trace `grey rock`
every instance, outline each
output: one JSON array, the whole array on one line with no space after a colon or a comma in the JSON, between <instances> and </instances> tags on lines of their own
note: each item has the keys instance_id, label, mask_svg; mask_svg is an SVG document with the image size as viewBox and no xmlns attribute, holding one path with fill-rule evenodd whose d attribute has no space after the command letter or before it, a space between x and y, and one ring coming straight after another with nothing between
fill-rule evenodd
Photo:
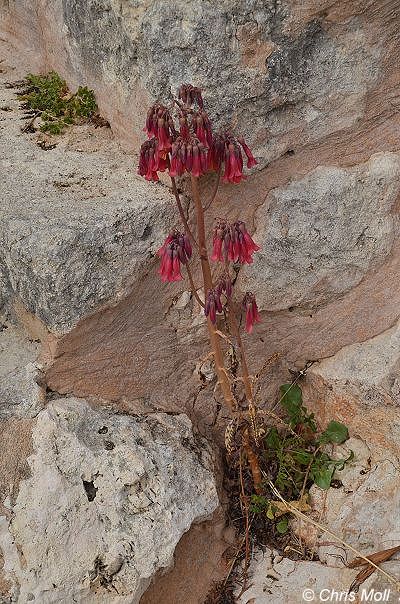
<instances>
[{"instance_id":1,"label":"grey rock","mask_svg":"<svg viewBox=\"0 0 400 604\"><path fill-rule=\"evenodd\" d=\"M398 515L392 512L398 509L400 502L398 487L400 465L398 457L388 450L378 450L368 446L368 441L353 437L343 445L335 447L334 457L344 459L353 451L354 460L346 465L342 471L337 471L334 476L341 481L342 486L324 492L314 485L310 490L311 504L315 517L321 517L321 523L336 535L354 547L366 554L396 546L400 537L400 524ZM322 532L314 542L320 560L330 566L337 566L343 551L342 544L327 543L326 536Z\"/></svg>"},{"instance_id":2,"label":"grey rock","mask_svg":"<svg viewBox=\"0 0 400 604\"><path fill-rule=\"evenodd\" d=\"M4 551L7 576L14 584L13 593L22 603L30 593L42 604L79 601L91 604L107 602L136 604L156 572L171 566L175 547L182 535L193 523L209 516L219 506L210 453L206 440L193 436L190 420L184 415L151 414L146 416L128 416L106 409L92 409L85 401L71 398L54 401L39 413L32 432L34 453L28 460L31 470L31 478L21 482L10 523L3 518L0 530L0 545Z\"/></svg>"},{"instance_id":3,"label":"grey rock","mask_svg":"<svg viewBox=\"0 0 400 604\"><path fill-rule=\"evenodd\" d=\"M257 550L249 567L249 587L239 596L241 588L237 588L238 604L299 604L305 602L342 601L370 601L375 599L393 604L398 601L398 594L391 583L375 573L362 584L358 594L354 593L349 594L349 588L356 576L359 569L351 569L340 567L328 566L319 562L303 561L295 561L281 556L277 551L266 548L265 551ZM398 566L398 560L382 564L383 569L395 577ZM343 549L340 553L343 557Z\"/></svg>"},{"instance_id":4,"label":"grey rock","mask_svg":"<svg viewBox=\"0 0 400 604\"><path fill-rule=\"evenodd\" d=\"M358 342L342 348L336 355L322 361L311 369L310 374L321 377L325 382L330 384L337 394L348 395L357 399L360 405L367 408L385 405L400 406L399 374L400 366L400 324L396 325L375 337L363 342Z\"/></svg>"},{"instance_id":5,"label":"grey rock","mask_svg":"<svg viewBox=\"0 0 400 604\"><path fill-rule=\"evenodd\" d=\"M40 367L36 361L38 350L38 344L29 340L19 327L8 324L0 325L0 420L18 417L34 417L43 407L42 389L38 384L41 376Z\"/></svg>"},{"instance_id":6,"label":"grey rock","mask_svg":"<svg viewBox=\"0 0 400 604\"><path fill-rule=\"evenodd\" d=\"M37 316L53 331L66 332L81 318L103 303L109 302L127 294L148 267L153 255L168 231L173 215L170 192L161 185L151 185L136 175L132 159L123 153L111 139L103 141L102 148L85 152L65 142L50 151L45 152L35 145L34 141L19 132L19 111L15 112L0 124L3 142L0 151L0 186L2 199L0 207L0 283L4 283L2 304L6 310L13 296L17 295L28 310ZM14 98L11 91L3 90L3 100Z\"/></svg>"},{"instance_id":7,"label":"grey rock","mask_svg":"<svg viewBox=\"0 0 400 604\"><path fill-rule=\"evenodd\" d=\"M265 551L256 551L249 568L249 586L238 599L239 604L265 604L269 602L276 604L298 604L305 601L319 601L329 594L330 590L346 593L354 577L354 572L348 569L328 567L317 562L303 561L295 561L281 556L277 551L266 548ZM237 589L238 597L241 590ZM314 598L309 594L314 593ZM311 600L306 600L309 595Z\"/></svg>"},{"instance_id":8,"label":"grey rock","mask_svg":"<svg viewBox=\"0 0 400 604\"><path fill-rule=\"evenodd\" d=\"M319 167L303 178L293 181L286 186L272 190L266 201L257 212L255 240L262 248L254 257L254 264L247 269L243 281L244 287L257 293L257 299L262 309L277 310L298 306L311 309L332 300L354 288L370 270L379 267L390 253L394 239L398 231L398 220L391 214L391 209L397 198L400 187L399 182L400 160L398 154L384 153L372 156L368 163L347 169L330 166Z\"/></svg>"},{"instance_id":9,"label":"grey rock","mask_svg":"<svg viewBox=\"0 0 400 604\"><path fill-rule=\"evenodd\" d=\"M116 102L128 116L130 102L137 103L138 88L152 99L168 100L182 82L191 82L205 89L208 109L217 128L231 122L256 145L261 167L286 151L297 137L295 146L317 140L355 124L363 114L366 96L381 74L381 50L379 41L372 45L362 19L348 19L338 27L327 27L322 15L309 16L309 22L293 25L298 19L296 3L280 0L223 0L217 3L206 0L183 1L179 0L104 0L58 0L50 6L43 0L35 0L34 4L23 2L12 8L10 20L14 18L13 9L24 24L27 13L36 25L38 34L28 30L27 35L41 48L47 44L48 33L43 28L44 17L55 20L62 34L62 58L60 63L74 82L104 84L118 90ZM118 122L120 115L114 114L112 104L104 98L103 103L113 121ZM136 132L140 130L138 116L132 116ZM51 57L52 66L59 63L59 57Z\"/></svg>"}]
</instances>

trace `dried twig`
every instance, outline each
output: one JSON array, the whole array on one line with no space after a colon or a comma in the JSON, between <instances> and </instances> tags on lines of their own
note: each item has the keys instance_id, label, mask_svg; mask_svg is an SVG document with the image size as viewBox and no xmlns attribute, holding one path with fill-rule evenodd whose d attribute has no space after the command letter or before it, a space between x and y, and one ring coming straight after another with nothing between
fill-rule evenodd
<instances>
[{"instance_id":1,"label":"dried twig","mask_svg":"<svg viewBox=\"0 0 400 604\"><path fill-rule=\"evenodd\" d=\"M255 490L257 494L261 494L262 490L262 475L259 463L258 457L251 447L248 428L246 428L243 433L243 438L242 442L244 450L246 454L252 475Z\"/></svg>"},{"instance_id":2,"label":"dried twig","mask_svg":"<svg viewBox=\"0 0 400 604\"><path fill-rule=\"evenodd\" d=\"M305 514L298 510L285 500L272 482L268 482L270 487L275 496L279 498L287 507L289 511L330 536L336 541L354 553L367 564L371 565L377 571L384 576L394 585L396 589L400 592L400 581L382 569L370 559L365 556L355 548L328 529Z\"/></svg>"},{"instance_id":3,"label":"dried twig","mask_svg":"<svg viewBox=\"0 0 400 604\"><path fill-rule=\"evenodd\" d=\"M31 131L33 129L33 125L38 116L42 113L40 112L36 112L30 120L26 123L24 127L21 128L21 132L23 133Z\"/></svg>"},{"instance_id":4,"label":"dried twig","mask_svg":"<svg viewBox=\"0 0 400 604\"><path fill-rule=\"evenodd\" d=\"M391 548L374 553L366 557L370 561L369 563L363 558L358 557L348 564L348 568L357 568L359 565L364 567L359 573L349 588L349 592L358 590L362 583L369 578L369 576L375 572L375 569L371 562L378 564L387 561L395 554L400 551L400 545L395 547Z\"/></svg>"}]
</instances>

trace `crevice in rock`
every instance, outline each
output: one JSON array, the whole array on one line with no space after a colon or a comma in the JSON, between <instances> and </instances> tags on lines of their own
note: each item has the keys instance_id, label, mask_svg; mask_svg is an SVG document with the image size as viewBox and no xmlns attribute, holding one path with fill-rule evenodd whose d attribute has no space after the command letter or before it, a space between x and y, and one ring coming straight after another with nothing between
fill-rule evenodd
<instances>
[{"instance_id":1,"label":"crevice in rock","mask_svg":"<svg viewBox=\"0 0 400 604\"><path fill-rule=\"evenodd\" d=\"M89 502L93 502L95 498L98 490L99 489L94 486L94 482L92 481L86 481L82 479L83 486L87 496Z\"/></svg>"}]
</instances>

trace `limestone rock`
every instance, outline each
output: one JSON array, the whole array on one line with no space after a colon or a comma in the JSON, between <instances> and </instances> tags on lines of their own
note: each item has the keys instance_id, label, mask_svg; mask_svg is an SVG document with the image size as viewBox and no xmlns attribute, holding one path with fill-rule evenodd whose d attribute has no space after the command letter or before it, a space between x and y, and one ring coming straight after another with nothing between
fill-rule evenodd
<instances>
[{"instance_id":1,"label":"limestone rock","mask_svg":"<svg viewBox=\"0 0 400 604\"><path fill-rule=\"evenodd\" d=\"M302 602L335 601L366 601L385 597L386 602L393 604L398 601L398 593L389 582L374 574L363 584L358 595L353 592L350 597L348 590L356 575L358 570L330 567L318 562L304 561L294 561L288 558L284 558L275 551L266 548L264 552L258 551L250 565L249 572L249 586L238 600L239 604L265 604L270 602L276 604L298 604ZM396 576L397 561L382 563L382 569ZM241 593L239 588L237 594Z\"/></svg>"},{"instance_id":2,"label":"limestone rock","mask_svg":"<svg viewBox=\"0 0 400 604\"><path fill-rule=\"evenodd\" d=\"M42 409L44 400L42 389L38 383L41 377L40 368L36 362L38 343L29 341L21 329L14 325L4 323L0 328L0 420L17 417L22 418L34 417Z\"/></svg>"},{"instance_id":3,"label":"limestone rock","mask_svg":"<svg viewBox=\"0 0 400 604\"><path fill-rule=\"evenodd\" d=\"M183 82L192 81L205 88L211 114L216 124L222 125L230 119L257 144L262 165L290 149L294 135L300 144L306 144L353 126L364 116L368 91L376 86L385 68L383 57L389 17L396 18L396 5L392 2L392 15L369 14L356 3L349 17L347 3L342 2L342 13L334 7L314 7L312 2L300 3L295 0L261 2L257 0L224 0L217 5L199 0L187 2L169 0L137 2L107 0L100 5L94 0L59 0L50 7L42 0L36 0L32 5L21 0L11 6L3 28L14 41L37 51L32 58L38 65L53 65L72 80L97 84L102 108L123 135L124 126L133 124L136 136L140 133L138 114L144 100L165 99ZM56 31L43 28L43 23L59 23ZM385 35L375 36L380 26Z\"/></svg>"},{"instance_id":4,"label":"limestone rock","mask_svg":"<svg viewBox=\"0 0 400 604\"><path fill-rule=\"evenodd\" d=\"M306 600L307 594L315 593L315 597L309 600L319 601L319 595L322 590L334 590L346 593L354 577L354 571L342 568L338 569L330 568L317 562L301 561L297 562L283 557L277 552L268 548L263 552L259 550L250 565L249 572L249 587L238 600L240 604L264 604L269 601L278 604L298 604Z\"/></svg>"},{"instance_id":5,"label":"limestone rock","mask_svg":"<svg viewBox=\"0 0 400 604\"><path fill-rule=\"evenodd\" d=\"M400 387L399 380L400 358L399 348L400 340L400 325L398 321L394 326L373 338L363 342L358 342L345 347L333 356L321 362L312 368L311 375L318 376L333 387L338 394L347 395L358 399L362 407L369 408L383 406L400 406Z\"/></svg>"},{"instance_id":6,"label":"limestone rock","mask_svg":"<svg viewBox=\"0 0 400 604\"><path fill-rule=\"evenodd\" d=\"M2 90L1 102L12 101L15 111L1 125L3 142L0 152L0 177L2 200L0 212L0 271L9 287L4 287L3 296L18 296L28 311L36 315L50 330L61 332L68 331L84 316L100 305L125 295L148 269L152 257L168 231L173 207L170 194L162 185L152 185L137 177L131 158L123 154L109 134L109 140L97 137L98 148L87 150L78 147L67 137L54 149L46 153L19 131L21 113L16 108L15 94L8 90ZM85 136L90 141L90 132Z\"/></svg>"},{"instance_id":7,"label":"limestone rock","mask_svg":"<svg viewBox=\"0 0 400 604\"><path fill-rule=\"evenodd\" d=\"M18 494L14 503L9 502L11 521L1 520L0 543L5 561L3 571L13 584L12 595L20 601L33 600L44 603L77 601L91 603L116 602L137 603L157 570L166 569L172 564L174 549L181 536L194 522L204 519L216 509L218 502L209 450L204 440L193 436L190 420L184 415L149 414L141 417L118 414L107 408L93 409L83 400L69 398L52 401L38 416L33 428L33 453L28 460L31 476L20 483Z\"/></svg>"},{"instance_id":8,"label":"limestone rock","mask_svg":"<svg viewBox=\"0 0 400 604\"><path fill-rule=\"evenodd\" d=\"M325 493L314 486L311 490L311 503L316 515L321 516L320 510L324 510L321 520L322 524L364 554L397 546L400 538L400 524L398 516L395 512L400 506L400 495L398 491L398 483L400 475L400 460L388 452L384 455L369 449L366 443L353 438L336 450L336 455L345 458L352 449L356 459L342 470L334 475L343 484L338 488L331 488ZM320 560L331 566L336 566L338 557L343 551L343 546L332 543L326 544L330 540L322 533L316 541L317 550Z\"/></svg>"},{"instance_id":9,"label":"limestone rock","mask_svg":"<svg viewBox=\"0 0 400 604\"><path fill-rule=\"evenodd\" d=\"M324 426L333 418L343 422L350 427L352 434L361 438L383 457L390 455L398 459L399 451L400 424L398 419L399 397L398 375L400 363L398 342L400 329L397 321L394 326L373 338L347 345L334 355L315 364L311 367L303 384L303 393L307 406L317 414L320 424Z\"/></svg>"},{"instance_id":10,"label":"limestone rock","mask_svg":"<svg viewBox=\"0 0 400 604\"><path fill-rule=\"evenodd\" d=\"M255 239L261 246L261 251L254 256L254 264L245 271L244 281L248 289L257 293L257 298L261 307L270 310L280 310L298 306L314 308L333 300L356 286L368 272L382 264L391 251L394 238L398 231L398 224L391 212L399 193L400 157L396 154L387 153L373 156L366 164L347 169L326 166L318 168L303 178L293 181L285 187L273 189L262 206L258 210L255 219L256 228Z\"/></svg>"}]
</instances>

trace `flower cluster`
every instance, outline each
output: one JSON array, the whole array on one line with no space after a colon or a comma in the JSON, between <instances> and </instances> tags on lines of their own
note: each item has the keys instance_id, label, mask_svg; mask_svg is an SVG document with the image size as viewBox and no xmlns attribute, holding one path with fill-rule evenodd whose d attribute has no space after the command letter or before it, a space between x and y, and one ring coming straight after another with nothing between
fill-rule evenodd
<instances>
[{"instance_id":1,"label":"flower cluster","mask_svg":"<svg viewBox=\"0 0 400 604\"><path fill-rule=\"evenodd\" d=\"M180 127L176 129L172 110L158 103L154 105L149 109L144 130L147 134L150 140L141 146L138 173L148 180L158 181L158 172L168 169L171 177L181 176L185 172L191 173L195 177L200 177L208 171L220 171L224 164L223 182L238 183L244 178L243 171L243 153L247 156L247 168L253 167L257 162L243 138L236 139L231 133L213 134L209 117L203 108L203 101L200 89L189 84L183 84L178 92L180 101L176 101L176 116ZM191 108L194 104L198 105L195 109Z\"/></svg>"},{"instance_id":2,"label":"flower cluster","mask_svg":"<svg viewBox=\"0 0 400 604\"><path fill-rule=\"evenodd\" d=\"M217 312L221 313L223 309L223 305L221 301L221 295L224 294L227 300L231 297L232 293L232 282L229 273L225 272L220 278L217 286L213 289L208 291L204 310L205 316L209 317L212 323L215 324L216 322L216 314Z\"/></svg>"},{"instance_id":3,"label":"flower cluster","mask_svg":"<svg viewBox=\"0 0 400 604\"><path fill-rule=\"evenodd\" d=\"M159 181L158 171L164 172L169 165L169 156L160 154L157 138L152 138L152 139L145 141L141 146L139 165L138 169L138 173L146 178L146 180L153 181Z\"/></svg>"},{"instance_id":4,"label":"flower cluster","mask_svg":"<svg viewBox=\"0 0 400 604\"><path fill-rule=\"evenodd\" d=\"M158 150L162 154L167 153L171 147L170 135L175 132L175 128L173 120L167 108L158 104L156 104L149 109L144 130L147 134L149 138L156 137Z\"/></svg>"},{"instance_id":5,"label":"flower cluster","mask_svg":"<svg viewBox=\"0 0 400 604\"><path fill-rule=\"evenodd\" d=\"M208 291L206 299L205 304L204 312L206 317L209 317L212 323L215 324L216 322L216 312L222 312L223 308L220 296L221 295L216 289L212 289Z\"/></svg>"},{"instance_id":6,"label":"flower cluster","mask_svg":"<svg viewBox=\"0 0 400 604\"><path fill-rule=\"evenodd\" d=\"M243 160L241 146L247 157L247 167L250 168L256 165L257 163L249 148L246 144L243 138L236 139L231 135L226 133L215 135L210 146L209 153L209 169L219 171L224 161L224 167L223 182L238 183L244 178L243 171Z\"/></svg>"},{"instance_id":7,"label":"flower cluster","mask_svg":"<svg viewBox=\"0 0 400 604\"><path fill-rule=\"evenodd\" d=\"M181 263L186 264L191 257L192 253L192 247L189 239L187 235L175 230L166 238L164 243L157 253L161 258L161 265L159 271L159 273L163 282L167 281L172 282L182 280L182 276L180 270Z\"/></svg>"},{"instance_id":8,"label":"flower cluster","mask_svg":"<svg viewBox=\"0 0 400 604\"><path fill-rule=\"evenodd\" d=\"M254 294L247 292L244 297L243 302L243 308L246 313L246 324L245 328L248 333L252 332L254 324L261 322L261 318L258 309Z\"/></svg>"},{"instance_id":9,"label":"flower cluster","mask_svg":"<svg viewBox=\"0 0 400 604\"><path fill-rule=\"evenodd\" d=\"M213 252L211 258L214 261L218 261L222 262L227 261L238 262L242 264L251 264L253 261L252 254L260 249L255 243L246 229L246 224L242 221L237 221L233 224L229 224L224 220L220 220L213 233Z\"/></svg>"},{"instance_id":10,"label":"flower cluster","mask_svg":"<svg viewBox=\"0 0 400 604\"><path fill-rule=\"evenodd\" d=\"M186 106L192 106L195 102L202 110L203 106L203 101L201 92L200 88L194 86L190 84L182 84L178 92L178 96Z\"/></svg>"},{"instance_id":11,"label":"flower cluster","mask_svg":"<svg viewBox=\"0 0 400 604\"><path fill-rule=\"evenodd\" d=\"M180 176L186 171L192 173L193 176L198 177L206 173L208 168L207 159L207 148L196 138L184 138L180 135L172 145L171 160L169 173L171 177Z\"/></svg>"}]
</instances>

